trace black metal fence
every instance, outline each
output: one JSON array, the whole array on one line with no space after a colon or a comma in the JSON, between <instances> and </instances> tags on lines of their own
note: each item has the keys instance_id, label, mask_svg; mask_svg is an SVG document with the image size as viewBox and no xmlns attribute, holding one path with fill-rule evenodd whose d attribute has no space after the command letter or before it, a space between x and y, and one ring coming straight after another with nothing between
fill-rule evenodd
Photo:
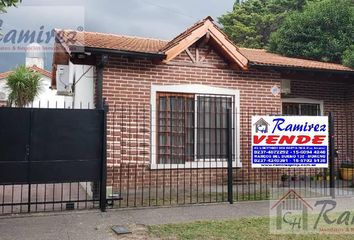
<instances>
[{"instance_id":1,"label":"black metal fence","mask_svg":"<svg viewBox=\"0 0 354 240\"><path fill-rule=\"evenodd\" d=\"M102 202L100 189L105 189L105 173L102 168L105 164L105 110L63 109L17 108L1 107L0 112L0 163L0 213L5 214L72 209L84 209L97 207ZM103 210L105 205L101 204Z\"/></svg>"},{"instance_id":2,"label":"black metal fence","mask_svg":"<svg viewBox=\"0 0 354 240\"><path fill-rule=\"evenodd\" d=\"M73 181L59 181L27 183L10 182L0 185L0 214L12 213L95 208L105 209L107 203L107 207L139 207L204 203L248 201L269 199L271 189L276 187L319 189L324 192L330 187L337 186L335 195L345 195L352 185L354 170L354 137L353 112L333 112L334 141L331 153L333 161L330 169L254 169L251 165L251 118L255 115L281 115L280 109L268 107L264 109L250 108L239 108L230 96L192 96L183 94L171 96L160 94L155 107L145 104L127 105L111 105L107 117L107 125L100 130L104 134L107 130L107 141L103 141L102 149L107 148L107 156L101 156L103 160L107 157L107 162L94 170L100 174L101 183L107 183L107 187L100 187L100 182L95 180L84 178ZM67 134L74 128L62 125L57 134ZM81 134L75 142L80 142L89 135ZM10 120L2 117L2 127ZM71 121L72 125L79 124L79 120Z\"/></svg>"},{"instance_id":3,"label":"black metal fence","mask_svg":"<svg viewBox=\"0 0 354 240\"><path fill-rule=\"evenodd\" d=\"M14 214L34 212L61 211L79 209L90 209L99 207L99 199L93 195L96 193L92 187L92 182L67 182L63 183L48 183L40 184L42 183L32 184L0 184L0 214Z\"/></svg>"},{"instance_id":4,"label":"black metal fence","mask_svg":"<svg viewBox=\"0 0 354 240\"><path fill-rule=\"evenodd\" d=\"M353 124L352 112L333 112L333 121L336 141L332 153L333 161L331 169L307 169L303 168L271 169L254 169L251 165L251 117L255 115L281 115L281 110L267 107L267 109L245 108L237 109L235 103L226 96L215 98L208 96L197 99L187 95L183 95L170 97L161 95L156 107L142 104L130 105L116 105L110 107L108 130L108 182L108 202L111 207L128 207L172 205L202 203L265 200L270 198L270 189L279 187L298 188L315 188L325 192L330 187L336 186L344 191L337 190L337 195L345 194L345 190L351 186L351 181L343 180L341 165L353 154L353 130L347 131ZM228 159L232 165L232 171L228 171L229 164ZM231 110L229 119L227 114L229 107ZM338 148L338 156L335 155ZM349 162L353 162L352 157Z\"/></svg>"},{"instance_id":5,"label":"black metal fence","mask_svg":"<svg viewBox=\"0 0 354 240\"><path fill-rule=\"evenodd\" d=\"M228 177L227 172L228 160L235 168L238 160L236 154L236 134L239 130L237 126L239 121L230 109L236 109L233 99L227 96L200 96L196 99L192 95L180 94L178 96L160 95L155 110L150 111L150 105L134 105L110 106L110 111L108 115L108 178L108 201L112 207L154 206L163 205L227 201L228 197Z\"/></svg>"}]
</instances>

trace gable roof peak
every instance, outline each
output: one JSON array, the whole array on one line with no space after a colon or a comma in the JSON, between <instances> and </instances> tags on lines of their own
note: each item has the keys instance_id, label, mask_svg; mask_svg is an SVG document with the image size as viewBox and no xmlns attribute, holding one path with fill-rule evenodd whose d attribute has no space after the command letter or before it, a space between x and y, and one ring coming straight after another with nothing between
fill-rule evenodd
<instances>
[{"instance_id":1,"label":"gable roof peak","mask_svg":"<svg viewBox=\"0 0 354 240\"><path fill-rule=\"evenodd\" d=\"M208 20L212 22L214 22L214 19L210 16L206 16L208 17L204 18L204 21Z\"/></svg>"},{"instance_id":2,"label":"gable roof peak","mask_svg":"<svg viewBox=\"0 0 354 240\"><path fill-rule=\"evenodd\" d=\"M169 62L192 45L202 38L207 34L208 34L213 41L223 53L225 57L227 57L233 65L237 65L239 69L248 69L248 59L240 52L238 48L217 26L214 22L212 17L209 16L196 23L173 39L163 47L160 51L164 53L166 56L165 62Z\"/></svg>"}]
</instances>

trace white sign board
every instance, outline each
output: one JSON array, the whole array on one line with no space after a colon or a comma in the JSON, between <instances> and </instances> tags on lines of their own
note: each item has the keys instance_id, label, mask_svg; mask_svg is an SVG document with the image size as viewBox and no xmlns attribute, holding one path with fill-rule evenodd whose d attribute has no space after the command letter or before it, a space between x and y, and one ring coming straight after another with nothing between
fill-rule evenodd
<instances>
[{"instance_id":1,"label":"white sign board","mask_svg":"<svg viewBox=\"0 0 354 240\"><path fill-rule=\"evenodd\" d=\"M290 167L307 168L328 168L329 138L329 134L328 117L324 116L252 116L252 140L251 159L253 168L286 168Z\"/></svg>"}]
</instances>

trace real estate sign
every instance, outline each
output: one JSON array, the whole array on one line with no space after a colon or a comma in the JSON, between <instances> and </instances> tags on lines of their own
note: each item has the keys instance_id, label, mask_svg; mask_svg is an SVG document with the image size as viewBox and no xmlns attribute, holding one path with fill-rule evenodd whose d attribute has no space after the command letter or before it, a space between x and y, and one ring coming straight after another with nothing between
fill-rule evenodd
<instances>
[{"instance_id":1,"label":"real estate sign","mask_svg":"<svg viewBox=\"0 0 354 240\"><path fill-rule=\"evenodd\" d=\"M328 168L329 138L329 134L328 117L324 116L252 116L252 140L251 159L253 168L286 168L290 167L309 168Z\"/></svg>"}]
</instances>

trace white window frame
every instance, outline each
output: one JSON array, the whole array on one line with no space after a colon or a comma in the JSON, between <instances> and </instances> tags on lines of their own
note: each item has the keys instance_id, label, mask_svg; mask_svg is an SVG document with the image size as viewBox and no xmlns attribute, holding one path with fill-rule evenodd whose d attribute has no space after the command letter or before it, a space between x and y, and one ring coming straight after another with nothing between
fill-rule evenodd
<instances>
[{"instance_id":1,"label":"white window frame","mask_svg":"<svg viewBox=\"0 0 354 240\"><path fill-rule=\"evenodd\" d=\"M156 127L157 123L156 112L157 94L158 92L171 93L179 93L194 94L197 96L198 94L209 95L220 95L224 96L226 95L234 98L233 111L233 116L237 117L234 121L236 125L235 128L235 147L234 145L235 153L235 159L233 162L233 167L242 167L240 156L240 91L235 89L222 88L204 85L194 84L188 84L184 85L151 85L151 142L150 157L151 161L150 165L151 169L172 169L195 168L227 168L227 161L222 159L215 161L200 161L196 160L192 162L188 162L183 164L157 164L157 152L156 145L157 147Z\"/></svg>"},{"instance_id":2,"label":"white window frame","mask_svg":"<svg viewBox=\"0 0 354 240\"><path fill-rule=\"evenodd\" d=\"M319 100L307 98L282 98L281 101L282 105L284 103L292 103L309 104L319 104L320 106L320 114L323 115L324 113L324 102L323 100ZM281 112L282 110L283 109L281 105Z\"/></svg>"}]
</instances>

